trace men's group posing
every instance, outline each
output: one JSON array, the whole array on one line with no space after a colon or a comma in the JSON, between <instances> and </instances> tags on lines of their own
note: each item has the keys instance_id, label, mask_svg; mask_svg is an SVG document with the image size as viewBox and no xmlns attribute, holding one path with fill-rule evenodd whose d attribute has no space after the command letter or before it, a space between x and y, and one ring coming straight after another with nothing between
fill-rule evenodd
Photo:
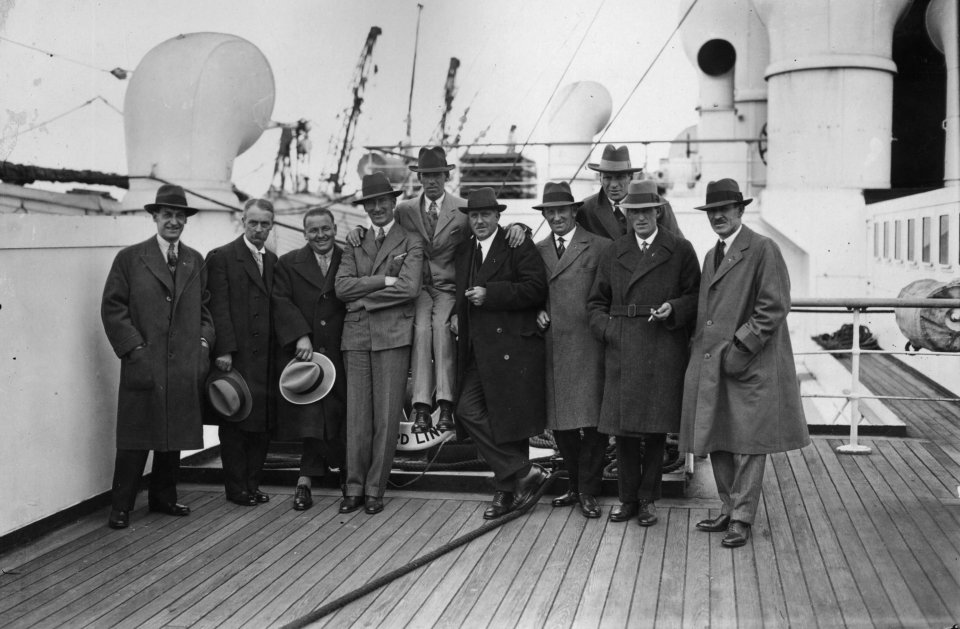
<instances>
[{"instance_id":1,"label":"men's group posing","mask_svg":"<svg viewBox=\"0 0 960 629\"><path fill-rule=\"evenodd\" d=\"M610 521L656 525L666 434L680 433L680 451L710 456L722 506L719 515L697 523L698 530L724 532L723 546L746 544L759 500L766 454L799 448L809 443L785 320L790 304L787 269L776 243L741 224L746 200L732 179L709 182L703 210L720 239L701 264L653 181L636 181L627 148L607 146L599 163L587 166L600 173L601 191L578 203L566 183L548 183L538 206L552 234L534 245L521 225L499 226L504 208L491 188L479 188L463 200L445 189L452 168L441 148L424 148L412 169L423 187L422 195L404 202L382 172L364 176L359 197L371 226L350 231L341 250L334 216L326 209L309 210L302 219L306 246L279 257L264 248L275 214L269 200L252 199L243 206L243 235L203 257L179 241L188 217L194 214L181 187L165 183L148 206L158 235L119 252L107 277L102 304L103 327L121 363L111 528L126 528L149 451L154 453L147 498L149 510L183 517L191 510L176 501L180 450L202 448L201 422L218 425L226 499L248 508L270 500L259 484L271 436L303 443L293 509L312 507L311 484L336 471L343 494L339 512L381 512L411 374L413 432L454 430L471 440L493 472L494 497L482 517L496 519L535 500L548 475L529 458L528 439L550 428L569 476L568 491L552 500L553 507L577 506L586 518L597 518L608 435L616 440L619 503L608 512Z\"/></svg>"}]
</instances>

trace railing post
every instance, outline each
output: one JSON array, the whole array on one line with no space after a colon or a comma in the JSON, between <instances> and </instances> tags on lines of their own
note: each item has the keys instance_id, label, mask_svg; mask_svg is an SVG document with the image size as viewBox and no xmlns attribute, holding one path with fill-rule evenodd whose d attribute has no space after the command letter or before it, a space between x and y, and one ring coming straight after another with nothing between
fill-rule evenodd
<instances>
[{"instance_id":1,"label":"railing post","mask_svg":"<svg viewBox=\"0 0 960 629\"><path fill-rule=\"evenodd\" d=\"M860 360L861 352L859 339L860 317L863 308L853 308L853 329L851 350L852 362L851 368L852 376L851 389L848 398L850 402L850 444L837 447L837 452L849 454L870 454L872 448L858 444L858 428L861 418L859 406L860 400Z\"/></svg>"}]
</instances>

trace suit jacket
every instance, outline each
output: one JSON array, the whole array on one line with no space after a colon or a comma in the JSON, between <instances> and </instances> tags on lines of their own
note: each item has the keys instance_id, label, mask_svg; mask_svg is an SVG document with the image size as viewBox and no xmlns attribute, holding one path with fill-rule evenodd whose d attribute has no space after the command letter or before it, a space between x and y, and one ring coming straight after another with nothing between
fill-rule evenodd
<instances>
[{"instance_id":1,"label":"suit jacket","mask_svg":"<svg viewBox=\"0 0 960 629\"><path fill-rule=\"evenodd\" d=\"M375 240L375 229L368 229L359 247L346 246L335 281L336 294L347 306L341 346L342 350L376 351L406 346L412 343L415 300L421 287L423 258L423 239L417 234L406 230L395 220L378 251ZM388 276L398 277L398 281L392 286L387 287L384 279Z\"/></svg>"},{"instance_id":2,"label":"suit jacket","mask_svg":"<svg viewBox=\"0 0 960 629\"><path fill-rule=\"evenodd\" d=\"M423 195L400 202L396 209L396 219L404 229L420 234L424 242L424 266L423 285L431 285L440 290L452 293L455 287L455 277L453 259L457 246L471 235L467 220L467 216L457 208L466 206L466 200L447 192L438 211L438 220L433 237L427 234L423 213L430 203Z\"/></svg>"},{"instance_id":3,"label":"suit jacket","mask_svg":"<svg viewBox=\"0 0 960 629\"><path fill-rule=\"evenodd\" d=\"M614 213L611 205L602 188L598 193L585 198L576 216L577 224L597 235L614 240L625 234L628 230L621 226ZM658 219L658 227L667 229L683 239L683 236L671 206L668 201Z\"/></svg>"},{"instance_id":4,"label":"suit jacket","mask_svg":"<svg viewBox=\"0 0 960 629\"><path fill-rule=\"evenodd\" d=\"M315 352L325 355L333 362L336 372L335 384L330 393L318 402L308 405L295 405L278 395L278 439L313 438L335 440L342 435L346 404L346 386L345 371L340 347L346 306L335 294L334 281L342 260L342 250L335 246L331 254L331 261L328 272L324 275L311 248L307 245L300 249L289 252L279 258L274 277L272 300L273 319L278 348L277 372L293 359L296 341L305 334L309 336Z\"/></svg>"},{"instance_id":5,"label":"suit jacket","mask_svg":"<svg viewBox=\"0 0 960 629\"><path fill-rule=\"evenodd\" d=\"M625 435L676 432L679 427L683 391L682 382L689 355L689 340L696 313L697 292L700 285L699 265L692 244L666 230L659 230L645 255L641 256L635 235L631 233L617 239L602 257L595 282L587 304L591 331L605 343L605 382L599 429L606 434ZM636 317L610 316L613 309L632 305L658 307L666 302L672 305L672 315L664 322L649 321L650 308L639 308Z\"/></svg>"},{"instance_id":6,"label":"suit jacket","mask_svg":"<svg viewBox=\"0 0 960 629\"><path fill-rule=\"evenodd\" d=\"M101 317L108 340L121 361L117 422L117 448L168 451L203 448L201 389L209 367L209 350L201 348L201 337L212 346L216 341L212 318L208 307L207 272L203 259L198 252L181 243L175 276L170 273L155 236L151 236L148 240L121 250L117 255L107 276L102 298Z\"/></svg>"},{"instance_id":7,"label":"suit jacket","mask_svg":"<svg viewBox=\"0 0 960 629\"><path fill-rule=\"evenodd\" d=\"M548 283L548 299L545 307L550 317L550 324L545 332L546 346L546 398L547 428L565 430L598 426L604 381L604 344L592 336L588 326L586 303L595 278L602 253L612 242L581 228L575 231L573 240L568 242L562 258L558 261L553 234L538 243L537 248L545 265Z\"/></svg>"},{"instance_id":8,"label":"suit jacket","mask_svg":"<svg viewBox=\"0 0 960 629\"><path fill-rule=\"evenodd\" d=\"M471 355L475 358L483 389L493 438L499 443L521 440L541 433L545 426L545 351L544 340L536 325L537 312L544 306L547 294L545 267L534 244L528 238L517 248L507 247L504 229L499 227L487 255L475 277L470 278L477 241L472 237L461 244L456 255L457 299L455 310L458 316L458 382L463 383L463 375ZM485 302L477 308L467 301L463 293L471 286L483 286L487 291Z\"/></svg>"},{"instance_id":9,"label":"suit jacket","mask_svg":"<svg viewBox=\"0 0 960 629\"><path fill-rule=\"evenodd\" d=\"M790 309L790 281L786 266L779 249L773 241L744 226L715 272L713 248L704 257L703 278L699 293L697 322L689 367L686 372L680 445L682 451L705 454L718 449L747 455L793 450L809 444L809 435L803 411L786 317ZM747 350L738 349L732 342L737 338Z\"/></svg>"},{"instance_id":10,"label":"suit jacket","mask_svg":"<svg viewBox=\"0 0 960 629\"><path fill-rule=\"evenodd\" d=\"M266 431L274 425L276 380L273 334L271 324L270 299L277 256L268 249L263 257L264 272L262 278L253 256L241 236L230 243L210 251L207 256L208 282L210 293L210 309L218 339L211 352L212 359L225 354L232 355L234 369L243 377L251 393L253 407L247 419L233 425L242 430L256 432ZM219 424L223 419L207 403L204 416L206 423Z\"/></svg>"}]
</instances>

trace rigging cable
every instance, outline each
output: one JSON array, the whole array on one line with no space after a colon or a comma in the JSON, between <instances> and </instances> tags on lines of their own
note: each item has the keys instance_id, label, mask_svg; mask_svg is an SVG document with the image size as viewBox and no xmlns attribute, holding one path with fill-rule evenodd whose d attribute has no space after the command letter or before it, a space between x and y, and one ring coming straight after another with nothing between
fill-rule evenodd
<instances>
[{"instance_id":1,"label":"rigging cable","mask_svg":"<svg viewBox=\"0 0 960 629\"><path fill-rule=\"evenodd\" d=\"M43 122L31 126L25 129L9 134L3 135L0 140L6 140L15 138L45 126L50 123L62 118L90 105L99 100L103 102L118 113L122 115L122 111L118 109L101 96L98 95L67 111L57 115Z\"/></svg>"},{"instance_id":2,"label":"rigging cable","mask_svg":"<svg viewBox=\"0 0 960 629\"><path fill-rule=\"evenodd\" d=\"M111 70L104 69L76 59L55 53L4 37L0 35L0 41L4 41L33 51L38 52L51 58L57 58L98 71L101 71L111 75L118 79L123 80L132 72L118 67Z\"/></svg>"}]
</instances>

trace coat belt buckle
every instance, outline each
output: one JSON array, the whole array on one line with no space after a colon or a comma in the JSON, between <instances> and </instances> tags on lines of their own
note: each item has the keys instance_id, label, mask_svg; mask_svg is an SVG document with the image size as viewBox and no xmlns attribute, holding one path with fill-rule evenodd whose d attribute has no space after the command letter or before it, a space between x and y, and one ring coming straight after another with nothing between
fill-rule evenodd
<instances>
[{"instance_id":1,"label":"coat belt buckle","mask_svg":"<svg viewBox=\"0 0 960 629\"><path fill-rule=\"evenodd\" d=\"M627 307L627 318L633 318L637 316L637 304L629 304Z\"/></svg>"}]
</instances>

